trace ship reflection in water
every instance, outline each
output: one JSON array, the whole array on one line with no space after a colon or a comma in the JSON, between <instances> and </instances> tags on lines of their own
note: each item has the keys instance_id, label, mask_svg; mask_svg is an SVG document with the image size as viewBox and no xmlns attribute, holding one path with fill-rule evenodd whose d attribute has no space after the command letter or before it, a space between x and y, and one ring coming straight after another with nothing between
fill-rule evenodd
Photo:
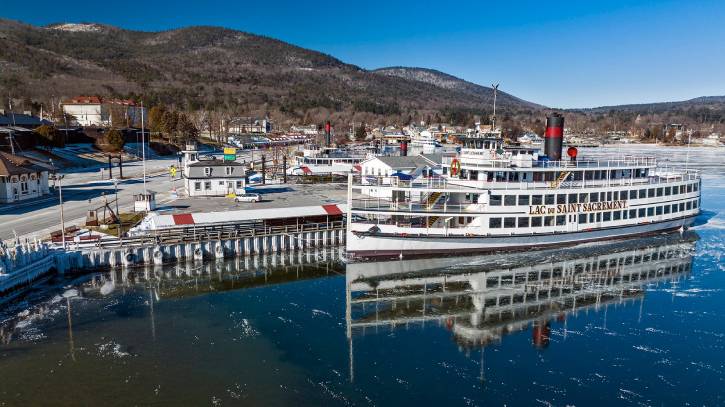
<instances>
[{"instance_id":1,"label":"ship reflection in water","mask_svg":"<svg viewBox=\"0 0 725 407\"><path fill-rule=\"evenodd\" d=\"M673 302L668 293L687 294L681 290L703 273L702 256L690 279L696 235L688 233L555 250L524 253L346 264L343 249L325 250L125 270L59 279L29 293L22 301L6 305L0 324L0 370L14 372L0 380L0 405L47 405L46 394L65 395L59 405L175 405L236 404L255 405L365 405L494 404L531 405L536 399L558 404L586 404L606 392L606 401L644 401L661 396L650 392L662 380L688 387L691 381L707 383L712 390L722 381L716 356L697 347L722 347L717 306L708 307L716 321L690 317L691 301L708 301L708 292ZM699 334L700 342L680 348L680 339ZM719 401L710 392L702 400ZM575 354L566 364L556 362Z\"/></svg>"},{"instance_id":2,"label":"ship reflection in water","mask_svg":"<svg viewBox=\"0 0 725 407\"><path fill-rule=\"evenodd\" d=\"M552 324L561 324L566 338L568 317L593 311L607 312L608 307L637 302L641 319L646 287L664 282L673 282L690 274L693 250L697 237L694 233L684 235L676 234L649 239L624 241L606 245L599 244L568 249L515 254L454 258L428 259L351 264L347 266L346 279L347 306L346 311L347 333L350 352L350 377L354 381L354 338L371 330L409 328L413 324L424 326L433 325L450 331L452 339L465 351L500 343L505 336L531 328L531 345L537 348L549 347ZM484 352L481 352L480 379L484 379Z\"/></svg>"}]
</instances>

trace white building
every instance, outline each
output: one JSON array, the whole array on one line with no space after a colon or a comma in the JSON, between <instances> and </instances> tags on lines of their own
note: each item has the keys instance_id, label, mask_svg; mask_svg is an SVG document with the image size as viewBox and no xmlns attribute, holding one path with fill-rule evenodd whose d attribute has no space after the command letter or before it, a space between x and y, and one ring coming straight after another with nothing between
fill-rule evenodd
<instances>
[{"instance_id":1,"label":"white building","mask_svg":"<svg viewBox=\"0 0 725 407\"><path fill-rule=\"evenodd\" d=\"M243 164L235 161L229 161L212 158L206 159L200 159L199 154L194 144L189 144L184 151L183 172L184 182L188 196L192 197L211 196L217 196L221 197L242 194L245 192L246 182L246 170Z\"/></svg>"},{"instance_id":2,"label":"white building","mask_svg":"<svg viewBox=\"0 0 725 407\"><path fill-rule=\"evenodd\" d=\"M129 126L132 126L141 119L142 108L136 104L133 100L109 99L104 99L97 96L79 96L62 102L62 107L65 114L73 116L74 120L78 125L85 126L108 126L115 122L122 122ZM142 109L146 115L145 108ZM113 117L117 115L121 117Z\"/></svg>"},{"instance_id":3,"label":"white building","mask_svg":"<svg viewBox=\"0 0 725 407\"><path fill-rule=\"evenodd\" d=\"M29 199L36 198L49 194L48 177L50 169L33 162L28 158L15 155L0 151L0 203L11 203Z\"/></svg>"},{"instance_id":4,"label":"white building","mask_svg":"<svg viewBox=\"0 0 725 407\"><path fill-rule=\"evenodd\" d=\"M267 119L259 119L248 117L240 117L229 120L229 133L234 134L266 134L272 132L272 122Z\"/></svg>"},{"instance_id":5,"label":"white building","mask_svg":"<svg viewBox=\"0 0 725 407\"><path fill-rule=\"evenodd\" d=\"M441 154L423 154L415 156L375 156L364 161L360 164L362 176L390 176L397 173L412 177L435 175L440 173L442 158Z\"/></svg>"}]
</instances>

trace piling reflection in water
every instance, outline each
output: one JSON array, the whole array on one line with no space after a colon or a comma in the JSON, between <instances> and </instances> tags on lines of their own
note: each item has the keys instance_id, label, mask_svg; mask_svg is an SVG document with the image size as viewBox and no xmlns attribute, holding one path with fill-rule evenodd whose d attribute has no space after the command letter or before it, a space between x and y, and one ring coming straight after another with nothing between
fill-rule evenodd
<instances>
[{"instance_id":1,"label":"piling reflection in water","mask_svg":"<svg viewBox=\"0 0 725 407\"><path fill-rule=\"evenodd\" d=\"M675 281L689 274L697 234L687 233L567 249L515 254L351 264L346 267L346 317L350 356L350 377L354 380L354 337L384 327L391 329L418 324L434 324L451 332L453 339L464 352L502 341L506 335L531 328L531 344L542 349L550 346L551 324L562 324L566 335L567 315L593 310L605 312L610 305L637 302L642 307L646 286L667 281Z\"/></svg>"}]
</instances>

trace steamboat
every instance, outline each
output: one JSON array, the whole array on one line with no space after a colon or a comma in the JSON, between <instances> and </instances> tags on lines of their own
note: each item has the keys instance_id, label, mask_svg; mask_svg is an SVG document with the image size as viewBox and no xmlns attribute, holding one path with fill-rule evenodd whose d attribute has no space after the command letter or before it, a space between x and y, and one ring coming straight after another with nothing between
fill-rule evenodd
<instances>
[{"instance_id":1,"label":"steamboat","mask_svg":"<svg viewBox=\"0 0 725 407\"><path fill-rule=\"evenodd\" d=\"M576 147L567 148L568 159L562 159L564 118L556 113L547 117L543 155L538 148L506 147L499 131L483 131L464 136L459 154L443 159L441 176L429 170L416 178L397 173L385 175L350 174L348 183L347 252L351 259L519 250L572 245L586 242L605 241L687 228L700 212L701 177L697 170L669 168L658 164L653 156L623 156L594 160L579 157Z\"/></svg>"}]
</instances>

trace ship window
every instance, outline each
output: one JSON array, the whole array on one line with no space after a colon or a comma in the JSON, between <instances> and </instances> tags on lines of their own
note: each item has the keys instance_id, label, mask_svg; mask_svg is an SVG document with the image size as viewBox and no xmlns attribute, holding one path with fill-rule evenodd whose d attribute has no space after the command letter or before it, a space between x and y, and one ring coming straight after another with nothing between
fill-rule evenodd
<instances>
[{"instance_id":1,"label":"ship window","mask_svg":"<svg viewBox=\"0 0 725 407\"><path fill-rule=\"evenodd\" d=\"M541 205L542 203L542 195L532 195L532 200L531 204L534 205Z\"/></svg>"},{"instance_id":2,"label":"ship window","mask_svg":"<svg viewBox=\"0 0 725 407\"><path fill-rule=\"evenodd\" d=\"M516 218L512 217L505 217L504 220L504 228L514 228L516 225Z\"/></svg>"},{"instance_id":3,"label":"ship window","mask_svg":"<svg viewBox=\"0 0 725 407\"><path fill-rule=\"evenodd\" d=\"M598 202L599 200L599 194L595 192L591 192L593 193L590 193L590 197L589 202Z\"/></svg>"},{"instance_id":4,"label":"ship window","mask_svg":"<svg viewBox=\"0 0 725 407\"><path fill-rule=\"evenodd\" d=\"M679 192L680 194L684 194L685 192L685 185L680 185L679 188Z\"/></svg>"},{"instance_id":5,"label":"ship window","mask_svg":"<svg viewBox=\"0 0 725 407\"><path fill-rule=\"evenodd\" d=\"M663 188L659 187L661 188L657 188L657 195L655 196L659 197L663 196Z\"/></svg>"},{"instance_id":6,"label":"ship window","mask_svg":"<svg viewBox=\"0 0 725 407\"><path fill-rule=\"evenodd\" d=\"M605 192L600 192L600 201L604 202L607 201L606 194Z\"/></svg>"},{"instance_id":7,"label":"ship window","mask_svg":"<svg viewBox=\"0 0 725 407\"><path fill-rule=\"evenodd\" d=\"M656 189L652 188L648 190L648 197L650 197L650 198L655 196L655 190Z\"/></svg>"},{"instance_id":8,"label":"ship window","mask_svg":"<svg viewBox=\"0 0 725 407\"><path fill-rule=\"evenodd\" d=\"M612 199L612 192L610 191L606 193L606 201L611 201Z\"/></svg>"},{"instance_id":9,"label":"ship window","mask_svg":"<svg viewBox=\"0 0 725 407\"><path fill-rule=\"evenodd\" d=\"M687 187L687 191L688 193L692 192L692 184L688 184Z\"/></svg>"},{"instance_id":10,"label":"ship window","mask_svg":"<svg viewBox=\"0 0 725 407\"><path fill-rule=\"evenodd\" d=\"M489 221L489 228L501 228L501 218L490 218Z\"/></svg>"},{"instance_id":11,"label":"ship window","mask_svg":"<svg viewBox=\"0 0 725 407\"><path fill-rule=\"evenodd\" d=\"M587 193L580 193L579 196L579 203L587 203L589 202L588 197L589 199L589 194Z\"/></svg>"},{"instance_id":12,"label":"ship window","mask_svg":"<svg viewBox=\"0 0 725 407\"><path fill-rule=\"evenodd\" d=\"M554 226L554 216L545 216L544 219L544 226Z\"/></svg>"},{"instance_id":13,"label":"ship window","mask_svg":"<svg viewBox=\"0 0 725 407\"><path fill-rule=\"evenodd\" d=\"M597 222L601 222L602 218L602 213L600 212L601 213L596 213L596 220Z\"/></svg>"},{"instance_id":14,"label":"ship window","mask_svg":"<svg viewBox=\"0 0 725 407\"><path fill-rule=\"evenodd\" d=\"M639 199L641 199L646 198L647 194L646 189L642 189L640 190L639 191Z\"/></svg>"},{"instance_id":15,"label":"ship window","mask_svg":"<svg viewBox=\"0 0 725 407\"><path fill-rule=\"evenodd\" d=\"M637 190L630 190L629 193L629 199L637 199Z\"/></svg>"},{"instance_id":16,"label":"ship window","mask_svg":"<svg viewBox=\"0 0 725 407\"><path fill-rule=\"evenodd\" d=\"M542 217L532 217L531 220L531 226L534 227L541 227L542 225Z\"/></svg>"},{"instance_id":17,"label":"ship window","mask_svg":"<svg viewBox=\"0 0 725 407\"><path fill-rule=\"evenodd\" d=\"M653 207L649 207L648 209L647 207L647 216L654 216L654 209Z\"/></svg>"},{"instance_id":18,"label":"ship window","mask_svg":"<svg viewBox=\"0 0 725 407\"><path fill-rule=\"evenodd\" d=\"M694 192L698 191L698 184L696 183L694 184L693 185L693 191L696 191Z\"/></svg>"},{"instance_id":19,"label":"ship window","mask_svg":"<svg viewBox=\"0 0 725 407\"><path fill-rule=\"evenodd\" d=\"M628 213L632 211L623 210L622 213L622 219L628 219Z\"/></svg>"},{"instance_id":20,"label":"ship window","mask_svg":"<svg viewBox=\"0 0 725 407\"><path fill-rule=\"evenodd\" d=\"M636 209L633 209L629 210L629 218L631 219L635 219L637 216L637 211Z\"/></svg>"},{"instance_id":21,"label":"ship window","mask_svg":"<svg viewBox=\"0 0 725 407\"><path fill-rule=\"evenodd\" d=\"M583 177L583 172L581 171L578 171L574 172L572 176L573 176L573 180L577 181L581 181Z\"/></svg>"},{"instance_id":22,"label":"ship window","mask_svg":"<svg viewBox=\"0 0 725 407\"><path fill-rule=\"evenodd\" d=\"M615 201L619 200L619 191L614 191L613 194L613 200Z\"/></svg>"},{"instance_id":23,"label":"ship window","mask_svg":"<svg viewBox=\"0 0 725 407\"><path fill-rule=\"evenodd\" d=\"M505 195L504 198L504 205L507 206L515 206L516 204L516 196L514 195Z\"/></svg>"},{"instance_id":24,"label":"ship window","mask_svg":"<svg viewBox=\"0 0 725 407\"><path fill-rule=\"evenodd\" d=\"M578 217L578 223L582 224L586 224L587 222L587 214L579 214Z\"/></svg>"},{"instance_id":25,"label":"ship window","mask_svg":"<svg viewBox=\"0 0 725 407\"><path fill-rule=\"evenodd\" d=\"M661 206L657 206L656 209L656 215L662 215L663 213L663 207Z\"/></svg>"},{"instance_id":26,"label":"ship window","mask_svg":"<svg viewBox=\"0 0 725 407\"><path fill-rule=\"evenodd\" d=\"M665 187L664 192L666 196L670 196L672 193L672 188L670 187Z\"/></svg>"},{"instance_id":27,"label":"ship window","mask_svg":"<svg viewBox=\"0 0 725 407\"><path fill-rule=\"evenodd\" d=\"M596 219L595 220L595 215L596 214L593 213L589 214L589 223L594 223Z\"/></svg>"},{"instance_id":28,"label":"ship window","mask_svg":"<svg viewBox=\"0 0 725 407\"><path fill-rule=\"evenodd\" d=\"M492 206L501 206L502 202L501 195L491 195L489 200L489 204Z\"/></svg>"},{"instance_id":29,"label":"ship window","mask_svg":"<svg viewBox=\"0 0 725 407\"><path fill-rule=\"evenodd\" d=\"M685 210L685 206L684 203L680 203L679 206L679 211L681 212Z\"/></svg>"},{"instance_id":30,"label":"ship window","mask_svg":"<svg viewBox=\"0 0 725 407\"><path fill-rule=\"evenodd\" d=\"M604 212L603 215L603 221L607 222L610 221L611 221L611 216L612 216L611 212Z\"/></svg>"},{"instance_id":31,"label":"ship window","mask_svg":"<svg viewBox=\"0 0 725 407\"><path fill-rule=\"evenodd\" d=\"M557 204L566 204L566 195L564 194L558 194L557 197Z\"/></svg>"},{"instance_id":32,"label":"ship window","mask_svg":"<svg viewBox=\"0 0 725 407\"><path fill-rule=\"evenodd\" d=\"M671 206L669 205L665 205L664 208L664 214L670 214L671 212Z\"/></svg>"},{"instance_id":33,"label":"ship window","mask_svg":"<svg viewBox=\"0 0 725 407\"><path fill-rule=\"evenodd\" d=\"M556 224L557 226L561 226L566 224L566 216L564 215L557 215L556 218Z\"/></svg>"},{"instance_id":34,"label":"ship window","mask_svg":"<svg viewBox=\"0 0 725 407\"><path fill-rule=\"evenodd\" d=\"M577 203L578 194L569 194L568 197L568 203Z\"/></svg>"},{"instance_id":35,"label":"ship window","mask_svg":"<svg viewBox=\"0 0 725 407\"><path fill-rule=\"evenodd\" d=\"M692 202L690 201L689 200L686 204L686 210L688 210L692 209Z\"/></svg>"},{"instance_id":36,"label":"ship window","mask_svg":"<svg viewBox=\"0 0 725 407\"><path fill-rule=\"evenodd\" d=\"M673 213L678 212L678 204L673 204L671 205L672 211Z\"/></svg>"},{"instance_id":37,"label":"ship window","mask_svg":"<svg viewBox=\"0 0 725 407\"><path fill-rule=\"evenodd\" d=\"M593 171L585 171L585 180L592 180L593 178Z\"/></svg>"},{"instance_id":38,"label":"ship window","mask_svg":"<svg viewBox=\"0 0 725 407\"><path fill-rule=\"evenodd\" d=\"M622 212L620 211L614 211L613 214L613 220L620 220L622 216Z\"/></svg>"},{"instance_id":39,"label":"ship window","mask_svg":"<svg viewBox=\"0 0 725 407\"><path fill-rule=\"evenodd\" d=\"M530 202L529 195L520 195L518 198L518 205L529 205L529 200Z\"/></svg>"},{"instance_id":40,"label":"ship window","mask_svg":"<svg viewBox=\"0 0 725 407\"><path fill-rule=\"evenodd\" d=\"M696 209L698 206L698 201L693 201L693 209Z\"/></svg>"},{"instance_id":41,"label":"ship window","mask_svg":"<svg viewBox=\"0 0 725 407\"><path fill-rule=\"evenodd\" d=\"M527 228L529 227L529 217L519 217L518 220L518 227L522 227Z\"/></svg>"},{"instance_id":42,"label":"ship window","mask_svg":"<svg viewBox=\"0 0 725 407\"><path fill-rule=\"evenodd\" d=\"M555 196L554 194L549 194L545 195L545 204L548 205L552 205L554 204Z\"/></svg>"}]
</instances>

